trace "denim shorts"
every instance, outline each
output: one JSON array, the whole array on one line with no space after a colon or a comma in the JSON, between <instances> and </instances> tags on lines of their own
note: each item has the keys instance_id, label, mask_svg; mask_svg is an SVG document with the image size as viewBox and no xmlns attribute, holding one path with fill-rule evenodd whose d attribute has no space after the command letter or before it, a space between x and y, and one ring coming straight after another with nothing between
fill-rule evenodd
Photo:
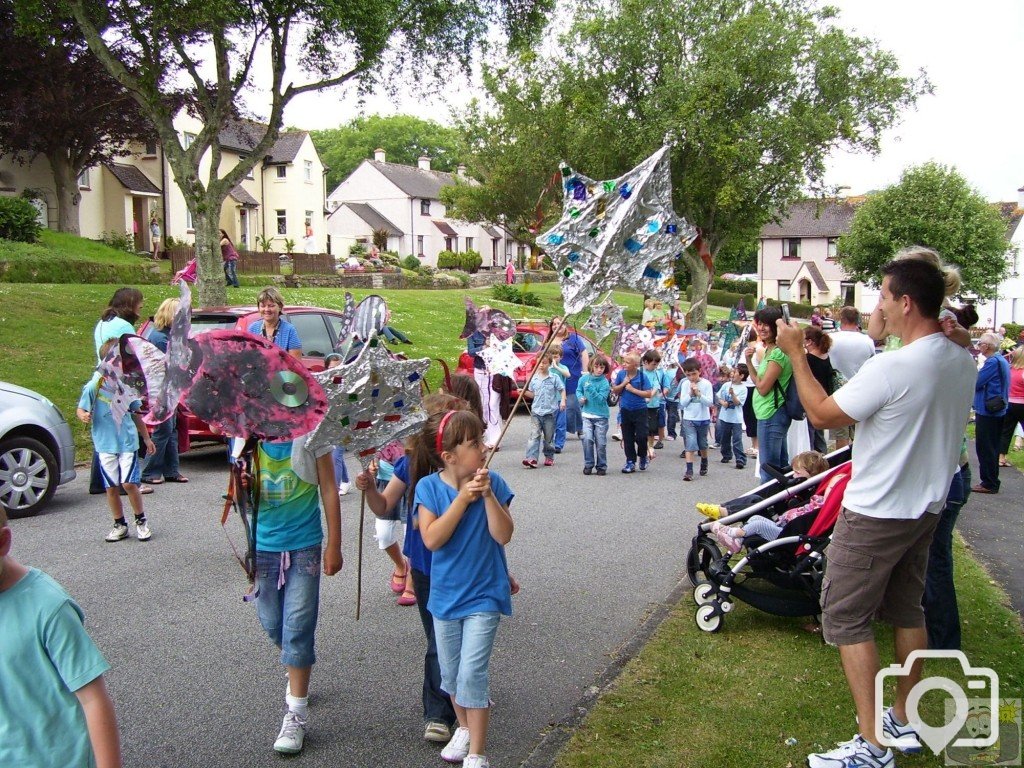
<instances>
[{"instance_id":1,"label":"denim shorts","mask_svg":"<svg viewBox=\"0 0 1024 768\"><path fill-rule=\"evenodd\" d=\"M444 620L434 617L434 626L441 676L441 689L451 695L457 705L468 708L485 708L489 706L489 662L500 617L499 612L480 612L455 620Z\"/></svg>"},{"instance_id":2,"label":"denim shorts","mask_svg":"<svg viewBox=\"0 0 1024 768\"><path fill-rule=\"evenodd\" d=\"M710 420L703 420L697 421L684 419L682 422L682 433L684 441L684 450L690 452L707 449L708 445L707 439Z\"/></svg>"},{"instance_id":3,"label":"denim shorts","mask_svg":"<svg viewBox=\"0 0 1024 768\"><path fill-rule=\"evenodd\" d=\"M271 552L257 551L257 587L260 593L256 600L257 613L261 624L273 642L281 651L281 664L301 668L311 667L315 661L314 638L318 616L321 567L321 549L319 545L291 552Z\"/></svg>"}]
</instances>

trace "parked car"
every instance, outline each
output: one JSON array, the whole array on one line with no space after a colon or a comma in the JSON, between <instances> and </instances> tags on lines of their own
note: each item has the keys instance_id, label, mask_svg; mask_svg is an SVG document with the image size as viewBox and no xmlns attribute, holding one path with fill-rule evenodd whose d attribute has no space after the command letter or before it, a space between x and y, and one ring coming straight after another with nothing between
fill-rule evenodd
<instances>
[{"instance_id":1,"label":"parked car","mask_svg":"<svg viewBox=\"0 0 1024 768\"><path fill-rule=\"evenodd\" d=\"M516 321L516 333L512 340L513 350L516 355L523 363L515 372L513 389L511 393L512 400L517 398L519 389L524 386L527 378L535 367L538 354L543 347L548 333L548 320L524 319ZM456 372L473 376L473 359L466 351L459 356ZM595 342L583 332L575 331L583 341L589 355L592 359L598 349ZM607 353L602 352L610 362L610 370L606 373L610 376L619 366Z\"/></svg>"},{"instance_id":2,"label":"parked car","mask_svg":"<svg viewBox=\"0 0 1024 768\"><path fill-rule=\"evenodd\" d=\"M338 311L319 307L285 306L282 316L295 326L302 343L302 362L311 372L325 369L324 358L333 351L343 327L342 313ZM206 308L193 310L191 327L194 335L221 329L247 330L251 323L260 319L258 307L246 306ZM223 440L221 436L211 431L205 422L188 412L186 418L190 439L198 441ZM138 334L147 339L152 331L151 319L143 323Z\"/></svg>"},{"instance_id":3,"label":"parked car","mask_svg":"<svg viewBox=\"0 0 1024 768\"><path fill-rule=\"evenodd\" d=\"M57 407L42 395L17 385L0 382L0 501L11 518L32 516L41 511L52 497L58 486L75 479L73 438L69 425Z\"/></svg>"}]
</instances>

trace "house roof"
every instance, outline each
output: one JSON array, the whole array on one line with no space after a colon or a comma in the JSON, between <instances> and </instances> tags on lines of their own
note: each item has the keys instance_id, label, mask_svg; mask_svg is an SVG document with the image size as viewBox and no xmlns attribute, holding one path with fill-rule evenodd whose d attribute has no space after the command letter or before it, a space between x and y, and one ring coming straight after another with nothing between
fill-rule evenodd
<instances>
[{"instance_id":1,"label":"house roof","mask_svg":"<svg viewBox=\"0 0 1024 768\"><path fill-rule=\"evenodd\" d=\"M1024 208L1019 207L1017 202L1000 202L995 204L998 206L1001 216L1007 224L1006 240L1012 240L1012 239L1024 216Z\"/></svg>"},{"instance_id":2,"label":"house roof","mask_svg":"<svg viewBox=\"0 0 1024 768\"><path fill-rule=\"evenodd\" d=\"M405 233L398 227L373 207L372 205L364 203L343 203L343 207L347 207L374 230L386 229L392 236L403 237Z\"/></svg>"},{"instance_id":3,"label":"house roof","mask_svg":"<svg viewBox=\"0 0 1024 768\"><path fill-rule=\"evenodd\" d=\"M403 192L412 198L440 200L440 188L456 183L456 174L433 170L424 170L417 167L403 165L372 160L366 160L368 164L376 169Z\"/></svg>"},{"instance_id":4,"label":"house roof","mask_svg":"<svg viewBox=\"0 0 1024 768\"><path fill-rule=\"evenodd\" d=\"M816 288L820 291L828 291L828 286L817 264L813 261L804 261L803 263L815 284Z\"/></svg>"},{"instance_id":5,"label":"house roof","mask_svg":"<svg viewBox=\"0 0 1024 768\"><path fill-rule=\"evenodd\" d=\"M760 234L761 239L796 237L837 237L848 232L856 207L853 203L843 201L800 200L793 203L779 223L771 222L762 227Z\"/></svg>"},{"instance_id":6,"label":"house roof","mask_svg":"<svg viewBox=\"0 0 1024 768\"><path fill-rule=\"evenodd\" d=\"M229 194L235 201L246 207L259 207L259 201L240 185L238 185L231 190Z\"/></svg>"},{"instance_id":7,"label":"house roof","mask_svg":"<svg viewBox=\"0 0 1024 768\"><path fill-rule=\"evenodd\" d=\"M117 164L110 162L103 164L125 188L132 192L150 195L160 195L160 190L143 172L134 166Z\"/></svg>"},{"instance_id":8,"label":"house roof","mask_svg":"<svg viewBox=\"0 0 1024 768\"><path fill-rule=\"evenodd\" d=\"M458 237L458 232L450 226L447 222L439 220L433 220L433 224L445 235L449 237Z\"/></svg>"},{"instance_id":9,"label":"house roof","mask_svg":"<svg viewBox=\"0 0 1024 768\"><path fill-rule=\"evenodd\" d=\"M483 228L493 239L501 239L503 236L502 232L498 229L495 228L488 225L484 225Z\"/></svg>"},{"instance_id":10,"label":"house roof","mask_svg":"<svg viewBox=\"0 0 1024 768\"><path fill-rule=\"evenodd\" d=\"M249 120L235 120L228 123L221 130L218 137L221 147L245 154L250 153L266 133L268 125ZM267 155L267 164L277 164L293 162L309 132L303 131L289 131L281 133Z\"/></svg>"}]
</instances>

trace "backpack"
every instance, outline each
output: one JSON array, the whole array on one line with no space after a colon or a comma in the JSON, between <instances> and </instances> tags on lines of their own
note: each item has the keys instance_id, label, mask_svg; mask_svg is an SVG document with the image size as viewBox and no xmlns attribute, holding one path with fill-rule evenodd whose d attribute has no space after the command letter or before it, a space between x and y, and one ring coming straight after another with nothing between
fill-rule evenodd
<instances>
[{"instance_id":1,"label":"backpack","mask_svg":"<svg viewBox=\"0 0 1024 768\"><path fill-rule=\"evenodd\" d=\"M798 395L797 387L795 383L795 377L791 376L784 392L777 379L773 386L773 394L775 399L775 403L778 404L780 395L783 401L783 406L788 416L795 421L800 421L806 419L806 414Z\"/></svg>"}]
</instances>

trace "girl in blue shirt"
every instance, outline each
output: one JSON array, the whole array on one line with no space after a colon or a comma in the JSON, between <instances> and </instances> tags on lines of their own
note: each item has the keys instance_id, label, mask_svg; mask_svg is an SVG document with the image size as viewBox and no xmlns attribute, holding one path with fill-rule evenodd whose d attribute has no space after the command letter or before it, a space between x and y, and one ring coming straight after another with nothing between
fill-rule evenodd
<instances>
[{"instance_id":1,"label":"girl in blue shirt","mask_svg":"<svg viewBox=\"0 0 1024 768\"><path fill-rule=\"evenodd\" d=\"M584 475L590 475L596 467L597 475L605 475L607 471L607 436L610 412L607 401L610 393L610 383L607 377L608 361L598 353L590 362L589 371L580 378L577 393L577 398L581 408L583 427Z\"/></svg>"},{"instance_id":2,"label":"girl in blue shirt","mask_svg":"<svg viewBox=\"0 0 1024 768\"><path fill-rule=\"evenodd\" d=\"M511 594L504 549L515 529L508 508L514 494L499 475L485 469L484 425L478 416L467 411L448 411L430 416L422 432L412 441L411 472L418 526L424 545L432 552L429 609L433 617L442 679L441 688L451 696L459 726L440 755L448 762L463 761L464 768L487 768L485 753L489 714L489 660L501 614L511 615Z\"/></svg>"}]
</instances>

